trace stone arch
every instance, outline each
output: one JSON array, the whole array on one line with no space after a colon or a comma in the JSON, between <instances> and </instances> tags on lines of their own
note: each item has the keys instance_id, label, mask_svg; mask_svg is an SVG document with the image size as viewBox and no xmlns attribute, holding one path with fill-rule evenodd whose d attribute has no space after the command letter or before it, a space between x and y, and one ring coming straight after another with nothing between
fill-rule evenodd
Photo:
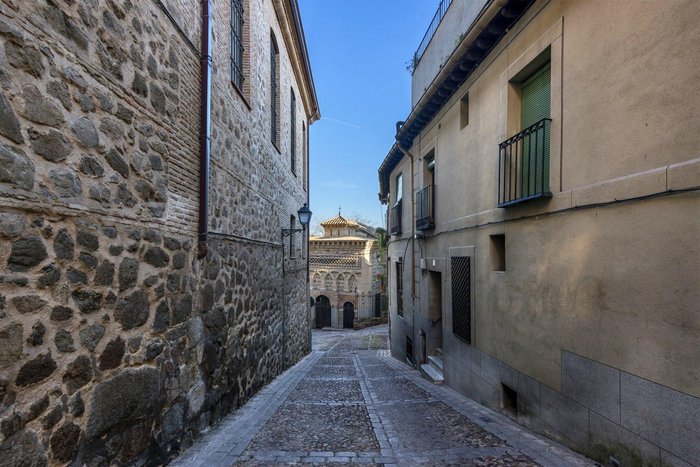
<instances>
[{"instance_id":1,"label":"stone arch","mask_svg":"<svg viewBox=\"0 0 700 467\"><path fill-rule=\"evenodd\" d=\"M341 273L337 275L336 282L336 290L340 292L344 290L345 288L345 278L344 274Z\"/></svg>"},{"instance_id":2,"label":"stone arch","mask_svg":"<svg viewBox=\"0 0 700 467\"><path fill-rule=\"evenodd\" d=\"M355 275L354 274L349 277L349 278L347 282L347 288L346 290L350 292L354 292L357 288L357 279Z\"/></svg>"},{"instance_id":3,"label":"stone arch","mask_svg":"<svg viewBox=\"0 0 700 467\"><path fill-rule=\"evenodd\" d=\"M321 280L321 276L319 273L315 273L313 277L312 284L312 288L319 289L321 288L322 284Z\"/></svg>"},{"instance_id":4,"label":"stone arch","mask_svg":"<svg viewBox=\"0 0 700 467\"><path fill-rule=\"evenodd\" d=\"M333 279L331 274L329 273L327 273L324 278L324 289L328 290L332 290L333 286Z\"/></svg>"}]
</instances>

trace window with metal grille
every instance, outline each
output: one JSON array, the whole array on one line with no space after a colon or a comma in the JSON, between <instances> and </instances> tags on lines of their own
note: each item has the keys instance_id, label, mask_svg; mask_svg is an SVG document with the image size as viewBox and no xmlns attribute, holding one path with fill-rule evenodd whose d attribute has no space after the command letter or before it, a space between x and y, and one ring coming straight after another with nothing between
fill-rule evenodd
<instances>
[{"instance_id":1,"label":"window with metal grille","mask_svg":"<svg viewBox=\"0 0 700 467\"><path fill-rule=\"evenodd\" d=\"M270 105L271 127L271 139L274 144L279 147L279 63L279 50L274 36L271 36L271 48L270 52L271 56L271 96Z\"/></svg>"},{"instance_id":2,"label":"window with metal grille","mask_svg":"<svg viewBox=\"0 0 700 467\"><path fill-rule=\"evenodd\" d=\"M292 173L296 174L296 100L295 95L293 90L291 90L290 116L291 124L291 136L290 147L291 165L291 169Z\"/></svg>"},{"instance_id":3,"label":"window with metal grille","mask_svg":"<svg viewBox=\"0 0 700 467\"><path fill-rule=\"evenodd\" d=\"M471 305L470 274L470 257L451 257L452 302L452 311L453 333L458 337L471 345Z\"/></svg>"},{"instance_id":4,"label":"window with metal grille","mask_svg":"<svg viewBox=\"0 0 700 467\"><path fill-rule=\"evenodd\" d=\"M242 93L244 80L243 69L243 61L244 51L243 38L244 16L244 9L243 0L231 0L231 80Z\"/></svg>"},{"instance_id":5,"label":"window with metal grille","mask_svg":"<svg viewBox=\"0 0 700 467\"><path fill-rule=\"evenodd\" d=\"M403 316L403 265L400 259L396 264L396 284L397 306L397 311L398 315Z\"/></svg>"}]
</instances>

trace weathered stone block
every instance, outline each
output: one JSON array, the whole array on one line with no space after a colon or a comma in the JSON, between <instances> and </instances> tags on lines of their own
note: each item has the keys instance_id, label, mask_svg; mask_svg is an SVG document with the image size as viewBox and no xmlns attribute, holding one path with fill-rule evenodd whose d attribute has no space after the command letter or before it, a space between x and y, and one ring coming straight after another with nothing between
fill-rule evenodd
<instances>
[{"instance_id":1,"label":"weathered stone block","mask_svg":"<svg viewBox=\"0 0 700 467\"><path fill-rule=\"evenodd\" d=\"M89 156L83 156L80 160L79 168L82 173L89 176L96 177L102 177L104 174L104 169L100 163L96 158Z\"/></svg>"},{"instance_id":2,"label":"weathered stone block","mask_svg":"<svg viewBox=\"0 0 700 467\"><path fill-rule=\"evenodd\" d=\"M7 60L12 66L26 72L36 78L41 78L45 70L45 66L41 52L35 47L28 45L22 41L17 41L14 40L5 42L5 52Z\"/></svg>"},{"instance_id":3,"label":"weathered stone block","mask_svg":"<svg viewBox=\"0 0 700 467\"><path fill-rule=\"evenodd\" d=\"M21 234L24 230L26 226L26 217L24 214L8 212L2 212L0 215L0 234L7 237L15 237Z\"/></svg>"},{"instance_id":4,"label":"weathered stone block","mask_svg":"<svg viewBox=\"0 0 700 467\"><path fill-rule=\"evenodd\" d=\"M165 252L165 251L158 247L149 247L144 256L144 261L149 264L155 267L160 268L166 266L169 262L170 258Z\"/></svg>"},{"instance_id":5,"label":"weathered stone block","mask_svg":"<svg viewBox=\"0 0 700 467\"><path fill-rule=\"evenodd\" d=\"M105 334L105 328L101 324L95 323L81 330L79 333L81 344L90 351L94 351L97 346L99 342Z\"/></svg>"},{"instance_id":6,"label":"weathered stone block","mask_svg":"<svg viewBox=\"0 0 700 467\"><path fill-rule=\"evenodd\" d=\"M124 330L129 330L145 324L149 316L149 303L147 294L142 290L137 290L125 299L120 299L117 304L115 314L115 320L121 324Z\"/></svg>"},{"instance_id":7,"label":"weathered stone block","mask_svg":"<svg viewBox=\"0 0 700 467\"><path fill-rule=\"evenodd\" d=\"M48 465L48 459L40 441L36 434L32 431L28 430L24 430L11 437L4 440L0 446L0 451L2 454L0 457L0 467L14 467L21 466L44 467Z\"/></svg>"},{"instance_id":8,"label":"weathered stone block","mask_svg":"<svg viewBox=\"0 0 700 467\"><path fill-rule=\"evenodd\" d=\"M562 351L562 393L568 397L586 406L610 420L620 421L620 370L566 351Z\"/></svg>"},{"instance_id":9,"label":"weathered stone block","mask_svg":"<svg viewBox=\"0 0 700 467\"><path fill-rule=\"evenodd\" d=\"M50 316L51 321L59 322L63 322L69 320L73 315L73 310L69 307L61 306L59 305L52 308Z\"/></svg>"},{"instance_id":10,"label":"weathered stone block","mask_svg":"<svg viewBox=\"0 0 700 467\"><path fill-rule=\"evenodd\" d=\"M0 330L0 368L12 365L18 361L21 355L23 346L23 328L21 324L17 323L12 323Z\"/></svg>"},{"instance_id":11,"label":"weathered stone block","mask_svg":"<svg viewBox=\"0 0 700 467\"><path fill-rule=\"evenodd\" d=\"M41 263L47 256L47 252L43 242L40 237L33 235L14 241L12 244L10 256L8 259L8 268L12 271L24 272Z\"/></svg>"},{"instance_id":12,"label":"weathered stone block","mask_svg":"<svg viewBox=\"0 0 700 467\"><path fill-rule=\"evenodd\" d=\"M89 148L96 147L99 143L99 136L96 128L93 122L88 117L81 117L71 123L70 128L78 140L84 147Z\"/></svg>"},{"instance_id":13,"label":"weathered stone block","mask_svg":"<svg viewBox=\"0 0 700 467\"><path fill-rule=\"evenodd\" d=\"M77 290L72 293L72 297L78 307L82 313L89 314L99 310L102 306L103 295L98 292L86 289L80 289L82 290Z\"/></svg>"},{"instance_id":14,"label":"weathered stone block","mask_svg":"<svg viewBox=\"0 0 700 467\"><path fill-rule=\"evenodd\" d=\"M50 444L53 458L61 462L68 462L73 459L73 458L77 452L81 431L79 427L73 423L69 422L64 424L55 431L50 440Z\"/></svg>"},{"instance_id":15,"label":"weathered stone block","mask_svg":"<svg viewBox=\"0 0 700 467\"><path fill-rule=\"evenodd\" d=\"M56 370L57 366L50 353L41 354L32 360L25 363L20 369L15 381L16 386L26 386L40 382L47 378Z\"/></svg>"},{"instance_id":16,"label":"weathered stone block","mask_svg":"<svg viewBox=\"0 0 700 467\"><path fill-rule=\"evenodd\" d=\"M74 243L72 238L66 229L60 229L54 241L54 251L58 259L73 259L74 255Z\"/></svg>"},{"instance_id":17,"label":"weathered stone block","mask_svg":"<svg viewBox=\"0 0 700 467\"><path fill-rule=\"evenodd\" d=\"M42 422L42 426L45 430L49 430L55 426L63 417L64 410L62 404L54 406L47 415L43 418Z\"/></svg>"},{"instance_id":18,"label":"weathered stone block","mask_svg":"<svg viewBox=\"0 0 700 467\"><path fill-rule=\"evenodd\" d=\"M36 321L32 326L32 330L30 335L27 339L27 343L32 346L38 346L43 344L43 339L45 335L46 331L46 326L40 321Z\"/></svg>"},{"instance_id":19,"label":"weathered stone block","mask_svg":"<svg viewBox=\"0 0 700 467\"><path fill-rule=\"evenodd\" d=\"M71 333L64 329L59 329L56 333L54 338L54 342L56 347L59 352L64 353L70 353L75 351L74 341Z\"/></svg>"},{"instance_id":20,"label":"weathered stone block","mask_svg":"<svg viewBox=\"0 0 700 467\"><path fill-rule=\"evenodd\" d=\"M569 442L581 449L585 448L588 444L589 423L589 409L544 385L540 385L540 418L567 438Z\"/></svg>"},{"instance_id":21,"label":"weathered stone block","mask_svg":"<svg viewBox=\"0 0 700 467\"><path fill-rule=\"evenodd\" d=\"M59 162L67 158L72 150L72 145L65 137L62 133L52 129L45 133L41 133L30 127L28 132L32 149L39 155L51 162Z\"/></svg>"},{"instance_id":22,"label":"weathered stone block","mask_svg":"<svg viewBox=\"0 0 700 467\"><path fill-rule=\"evenodd\" d=\"M636 466L651 465L658 465L660 461L660 448L628 431L612 421L594 412L590 412L590 447L586 454L604 465L608 463L610 455L621 461L622 465L632 465Z\"/></svg>"},{"instance_id":23,"label":"weathered stone block","mask_svg":"<svg viewBox=\"0 0 700 467\"><path fill-rule=\"evenodd\" d=\"M35 168L34 164L25 154L22 150L4 144L0 144L0 183L6 183L21 189L28 190L32 190L34 185L34 178Z\"/></svg>"},{"instance_id":24,"label":"weathered stone block","mask_svg":"<svg viewBox=\"0 0 700 467\"><path fill-rule=\"evenodd\" d=\"M106 260L100 264L96 272L94 280L95 285L110 285L112 284L115 272L115 268L114 264Z\"/></svg>"},{"instance_id":25,"label":"weathered stone block","mask_svg":"<svg viewBox=\"0 0 700 467\"><path fill-rule=\"evenodd\" d=\"M47 302L43 299L37 295L26 295L22 296L17 296L12 298L11 301L12 303L19 312L23 314L34 312L44 306Z\"/></svg>"},{"instance_id":26,"label":"weathered stone block","mask_svg":"<svg viewBox=\"0 0 700 467\"><path fill-rule=\"evenodd\" d=\"M121 364L126 349L124 340L120 337L112 341L108 342L99 358L99 370L104 371L119 367Z\"/></svg>"},{"instance_id":27,"label":"weathered stone block","mask_svg":"<svg viewBox=\"0 0 700 467\"><path fill-rule=\"evenodd\" d=\"M12 108L4 93L0 92L0 134L6 137L16 143L19 144L23 143L23 137L21 133L20 125Z\"/></svg>"},{"instance_id":28,"label":"weathered stone block","mask_svg":"<svg viewBox=\"0 0 700 467\"><path fill-rule=\"evenodd\" d=\"M23 87L24 112L24 116L28 119L36 123L51 126L56 126L62 123L64 119L62 111L39 91L35 85L27 85Z\"/></svg>"},{"instance_id":29,"label":"weathered stone block","mask_svg":"<svg viewBox=\"0 0 700 467\"><path fill-rule=\"evenodd\" d=\"M109 379L98 384L94 390L88 421L85 429L86 435L90 438L100 435L116 425L154 416L158 411L160 396L160 376L158 370L152 367L128 368Z\"/></svg>"},{"instance_id":30,"label":"weathered stone block","mask_svg":"<svg viewBox=\"0 0 700 467\"><path fill-rule=\"evenodd\" d=\"M132 287L136 284L138 278L139 262L132 258L124 258L120 264L118 276L119 286L119 290L122 291L126 290Z\"/></svg>"},{"instance_id":31,"label":"weathered stone block","mask_svg":"<svg viewBox=\"0 0 700 467\"><path fill-rule=\"evenodd\" d=\"M52 285L56 284L60 280L61 276L61 271L53 263L42 268L42 274L37 280L37 286L40 288L45 288Z\"/></svg>"},{"instance_id":32,"label":"weathered stone block","mask_svg":"<svg viewBox=\"0 0 700 467\"><path fill-rule=\"evenodd\" d=\"M99 247L99 241L98 236L90 232L82 231L77 232L77 244L90 251L96 251Z\"/></svg>"}]
</instances>

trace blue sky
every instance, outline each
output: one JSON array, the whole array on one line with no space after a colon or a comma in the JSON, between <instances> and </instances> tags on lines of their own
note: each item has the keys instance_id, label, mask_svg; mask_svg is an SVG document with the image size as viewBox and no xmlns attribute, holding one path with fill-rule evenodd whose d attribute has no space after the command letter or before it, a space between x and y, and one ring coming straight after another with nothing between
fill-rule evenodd
<instances>
[{"instance_id":1,"label":"blue sky","mask_svg":"<svg viewBox=\"0 0 700 467\"><path fill-rule=\"evenodd\" d=\"M438 0L299 0L300 9L322 118L310 127L310 179L312 224L336 215L340 205L344 216L359 215L375 226L382 225L383 212L378 201L377 169L394 142L395 122L406 118L410 111L410 74L406 69L406 64L417 48L437 8Z\"/></svg>"}]
</instances>

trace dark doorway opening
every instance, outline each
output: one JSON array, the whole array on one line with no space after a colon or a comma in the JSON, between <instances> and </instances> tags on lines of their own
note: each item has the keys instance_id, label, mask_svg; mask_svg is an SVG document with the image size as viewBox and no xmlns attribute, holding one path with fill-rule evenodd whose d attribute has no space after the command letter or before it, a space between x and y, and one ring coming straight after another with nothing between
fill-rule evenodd
<instances>
[{"instance_id":1,"label":"dark doorway opening","mask_svg":"<svg viewBox=\"0 0 700 467\"><path fill-rule=\"evenodd\" d=\"M331 306L329 298L323 295L319 295L316 299L316 328L331 327Z\"/></svg>"},{"instance_id":2,"label":"dark doorway opening","mask_svg":"<svg viewBox=\"0 0 700 467\"><path fill-rule=\"evenodd\" d=\"M355 318L354 305L350 302L345 302L343 306L343 328L353 328L354 316Z\"/></svg>"}]
</instances>

